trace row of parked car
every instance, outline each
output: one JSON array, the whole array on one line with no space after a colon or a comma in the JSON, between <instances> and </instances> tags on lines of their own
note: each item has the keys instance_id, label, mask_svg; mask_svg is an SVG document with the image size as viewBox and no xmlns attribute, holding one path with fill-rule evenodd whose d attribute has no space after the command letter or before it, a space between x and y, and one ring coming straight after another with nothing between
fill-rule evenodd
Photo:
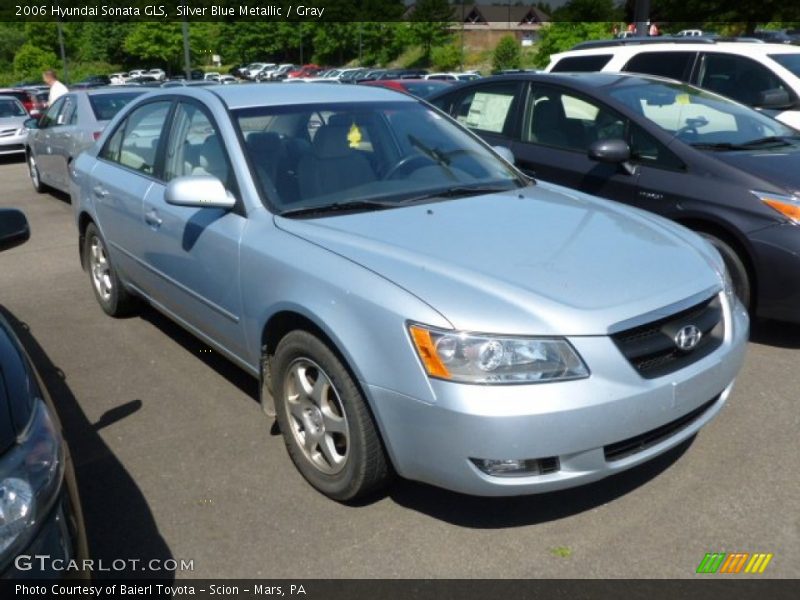
<instances>
[{"instance_id":1,"label":"row of parked car","mask_svg":"<svg viewBox=\"0 0 800 600\"><path fill-rule=\"evenodd\" d=\"M73 205L81 261L101 309L111 316L125 316L147 301L259 380L267 429L276 418L290 457L311 486L339 501L354 501L388 484L394 474L477 495L514 495L562 489L602 478L642 463L692 437L724 407L744 357L751 313L798 323L800 300L800 133L785 123L797 100L790 49L782 45L628 43L617 40L552 57L547 73L516 73L450 85L425 100L372 85L187 86L170 89L113 88L72 93L55 103L38 123L32 121L26 153L32 182L39 192L49 185L68 191ZM733 56L771 67L792 102L771 117L778 94L764 89L759 110L696 84L735 76L718 67ZM679 78L603 68L632 47L641 52L693 52ZM59 127L86 126L97 142L60 162L53 160ZM578 58L581 69L565 69L561 61ZM678 62L662 54L656 64Z\"/></svg>"}]
</instances>

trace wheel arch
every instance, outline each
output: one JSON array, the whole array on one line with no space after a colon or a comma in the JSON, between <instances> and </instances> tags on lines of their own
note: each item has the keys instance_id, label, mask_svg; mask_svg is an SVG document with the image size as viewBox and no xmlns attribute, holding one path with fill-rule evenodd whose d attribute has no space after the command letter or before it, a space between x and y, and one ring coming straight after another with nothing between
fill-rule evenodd
<instances>
[{"instance_id":1,"label":"wheel arch","mask_svg":"<svg viewBox=\"0 0 800 600\"><path fill-rule=\"evenodd\" d=\"M752 291L750 312L754 314L757 306L759 292L758 277L755 267L755 261L752 250L746 240L731 226L721 222L697 217L676 218L676 222L696 232L713 235L729 245L743 261L750 279Z\"/></svg>"},{"instance_id":2,"label":"wheel arch","mask_svg":"<svg viewBox=\"0 0 800 600\"><path fill-rule=\"evenodd\" d=\"M79 231L78 244L79 259L82 268L86 271L86 264L83 250L85 242L85 234L86 230L90 224L95 224L97 226L92 217L85 211L81 211L78 217L78 233Z\"/></svg>"}]
</instances>

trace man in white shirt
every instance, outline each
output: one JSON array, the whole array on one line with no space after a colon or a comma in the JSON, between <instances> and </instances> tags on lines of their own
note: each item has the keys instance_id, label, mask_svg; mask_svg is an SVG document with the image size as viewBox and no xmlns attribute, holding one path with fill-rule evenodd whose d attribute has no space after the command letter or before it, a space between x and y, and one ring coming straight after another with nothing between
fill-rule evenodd
<instances>
[{"instance_id":1,"label":"man in white shirt","mask_svg":"<svg viewBox=\"0 0 800 600\"><path fill-rule=\"evenodd\" d=\"M50 88L48 100L48 106L52 106L55 101L61 96L68 93L68 88L58 80L56 72L53 70L46 70L43 74L43 80Z\"/></svg>"}]
</instances>

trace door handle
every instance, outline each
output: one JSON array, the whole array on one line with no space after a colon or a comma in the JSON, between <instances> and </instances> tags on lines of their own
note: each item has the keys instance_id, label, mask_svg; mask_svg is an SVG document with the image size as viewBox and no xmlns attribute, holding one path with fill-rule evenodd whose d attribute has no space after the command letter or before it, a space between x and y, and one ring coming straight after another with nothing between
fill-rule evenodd
<instances>
[{"instance_id":1,"label":"door handle","mask_svg":"<svg viewBox=\"0 0 800 600\"><path fill-rule=\"evenodd\" d=\"M109 193L106 189L99 185L98 185L93 188L93 192L96 197L101 199L107 197Z\"/></svg>"},{"instance_id":2,"label":"door handle","mask_svg":"<svg viewBox=\"0 0 800 600\"><path fill-rule=\"evenodd\" d=\"M155 209L151 209L145 213L144 217L147 224L155 228L159 227L163 223L163 219L160 218L157 211Z\"/></svg>"}]
</instances>

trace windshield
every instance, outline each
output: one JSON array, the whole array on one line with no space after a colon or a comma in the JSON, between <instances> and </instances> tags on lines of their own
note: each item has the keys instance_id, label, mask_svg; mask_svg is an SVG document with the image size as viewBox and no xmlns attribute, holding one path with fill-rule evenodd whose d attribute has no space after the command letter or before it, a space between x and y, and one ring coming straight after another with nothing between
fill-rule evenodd
<instances>
[{"instance_id":1,"label":"windshield","mask_svg":"<svg viewBox=\"0 0 800 600\"><path fill-rule=\"evenodd\" d=\"M686 143L696 146L739 146L766 139L798 136L798 132L750 108L709 92L683 84L662 82L643 82L618 87L609 91L612 96Z\"/></svg>"},{"instance_id":2,"label":"windshield","mask_svg":"<svg viewBox=\"0 0 800 600\"><path fill-rule=\"evenodd\" d=\"M14 99L0 99L0 118L21 117L26 116L27 113L21 103Z\"/></svg>"},{"instance_id":3,"label":"windshield","mask_svg":"<svg viewBox=\"0 0 800 600\"><path fill-rule=\"evenodd\" d=\"M131 92L126 92L90 95L89 100L96 119L99 121L106 121L111 120L127 103L144 92L136 91Z\"/></svg>"},{"instance_id":4,"label":"windshield","mask_svg":"<svg viewBox=\"0 0 800 600\"><path fill-rule=\"evenodd\" d=\"M331 103L252 108L235 111L234 116L245 141L245 148L262 191L272 208L280 212L336 206L346 203L350 206L380 202L382 207L390 207L415 200L433 200L436 194L455 196L454 191L516 188L526 184L509 165L495 156L469 133L435 111L418 102L398 101L375 103Z\"/></svg>"},{"instance_id":5,"label":"windshield","mask_svg":"<svg viewBox=\"0 0 800 600\"><path fill-rule=\"evenodd\" d=\"M795 53L777 54L768 55L770 58L794 74L795 76L800 78L800 52Z\"/></svg>"}]
</instances>

